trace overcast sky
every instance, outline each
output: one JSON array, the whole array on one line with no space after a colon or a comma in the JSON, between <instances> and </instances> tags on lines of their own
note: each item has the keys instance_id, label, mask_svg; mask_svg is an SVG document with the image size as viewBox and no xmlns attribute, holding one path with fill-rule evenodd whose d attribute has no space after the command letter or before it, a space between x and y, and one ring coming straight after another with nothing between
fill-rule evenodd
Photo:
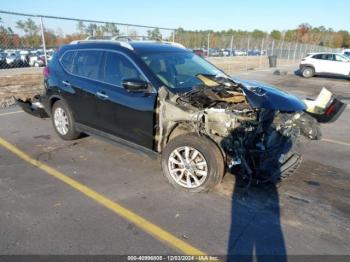
<instances>
[{"instance_id":1,"label":"overcast sky","mask_svg":"<svg viewBox=\"0 0 350 262\"><path fill-rule=\"evenodd\" d=\"M350 10L349 1L343 0L319 0L315 1L297 0L292 1L252 0L238 0L234 1L224 0L173 0L169 1L165 0L116 0L112 1L102 0L60 0L56 1L42 0L31 1L23 0L6 0L1 3L0 10L23 12L39 14L83 18L127 23L142 24L154 26L175 28L182 27L186 29L205 29L222 30L231 28L245 30L260 29L266 31L277 29L281 30L295 28L301 23L306 22L314 26L322 25L338 30L342 29L350 31L350 19L349 14ZM61 23L61 28L65 31L72 27L72 23ZM8 17L0 14L4 20Z\"/></svg>"}]
</instances>

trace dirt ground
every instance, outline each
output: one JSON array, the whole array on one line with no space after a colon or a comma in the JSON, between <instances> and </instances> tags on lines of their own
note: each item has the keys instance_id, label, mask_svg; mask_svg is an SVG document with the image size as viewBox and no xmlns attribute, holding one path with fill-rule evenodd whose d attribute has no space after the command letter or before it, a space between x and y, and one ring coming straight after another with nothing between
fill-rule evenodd
<instances>
[{"instance_id":1,"label":"dirt ground","mask_svg":"<svg viewBox=\"0 0 350 262\"><path fill-rule=\"evenodd\" d=\"M209 61L224 71L229 74L235 74L241 72L254 70L258 69L269 68L269 63L268 58L265 56L260 57L256 56L243 56L239 57L214 57L208 58ZM293 65L297 66L299 61L295 61L291 59L277 59L277 66Z\"/></svg>"},{"instance_id":2,"label":"dirt ground","mask_svg":"<svg viewBox=\"0 0 350 262\"><path fill-rule=\"evenodd\" d=\"M40 93L43 89L43 76L41 70L37 70L15 69L9 70L3 69L0 75L0 107L7 107L15 103L15 98L25 100L28 98L32 97L36 94Z\"/></svg>"},{"instance_id":3,"label":"dirt ground","mask_svg":"<svg viewBox=\"0 0 350 262\"><path fill-rule=\"evenodd\" d=\"M42 81L43 83L42 68L18 68L14 69L6 69L0 70L0 108L7 107L15 103L15 98L19 98L23 100L32 97L43 89ZM268 67L268 61L267 57L215 57L207 59L211 62L229 74L234 74L245 71ZM292 64L293 60L279 60L278 65Z\"/></svg>"}]
</instances>

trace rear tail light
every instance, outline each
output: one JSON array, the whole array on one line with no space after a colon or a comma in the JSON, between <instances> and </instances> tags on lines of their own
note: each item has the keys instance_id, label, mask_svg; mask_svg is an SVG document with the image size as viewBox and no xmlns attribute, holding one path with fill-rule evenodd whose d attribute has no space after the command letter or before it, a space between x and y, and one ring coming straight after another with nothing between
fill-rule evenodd
<instances>
[{"instance_id":1,"label":"rear tail light","mask_svg":"<svg viewBox=\"0 0 350 262\"><path fill-rule=\"evenodd\" d=\"M49 77L49 68L47 65L45 68L44 66L43 73L43 74L45 78Z\"/></svg>"}]
</instances>

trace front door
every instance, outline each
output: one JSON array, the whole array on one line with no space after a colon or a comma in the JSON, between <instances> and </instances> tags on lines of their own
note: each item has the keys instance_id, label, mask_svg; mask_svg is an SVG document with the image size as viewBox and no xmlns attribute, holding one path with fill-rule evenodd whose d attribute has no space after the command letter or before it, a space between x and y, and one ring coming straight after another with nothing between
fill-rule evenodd
<instances>
[{"instance_id":1,"label":"front door","mask_svg":"<svg viewBox=\"0 0 350 262\"><path fill-rule=\"evenodd\" d=\"M98 128L104 131L112 134L124 139L146 147L152 149L154 141L154 120L156 96L156 92L148 93L137 93L129 92L122 87L122 83L123 79L133 79L146 80L143 74L136 66L129 57L121 53L112 51L106 51L102 68L101 83L97 92L97 104Z\"/></svg>"}]
</instances>

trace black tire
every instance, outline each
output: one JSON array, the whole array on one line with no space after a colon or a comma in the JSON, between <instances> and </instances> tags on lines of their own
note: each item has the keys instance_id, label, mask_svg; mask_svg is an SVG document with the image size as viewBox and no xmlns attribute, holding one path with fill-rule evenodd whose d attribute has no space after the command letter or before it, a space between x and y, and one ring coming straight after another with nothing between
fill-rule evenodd
<instances>
[{"instance_id":1,"label":"black tire","mask_svg":"<svg viewBox=\"0 0 350 262\"><path fill-rule=\"evenodd\" d=\"M76 131L74 119L72 114L69 108L64 101L60 100L57 100L52 107L51 114L52 123L56 132L61 139L66 140L74 140L80 137L81 133ZM59 130L60 129L56 126L55 119L55 112L58 110L63 110L64 114L65 115L67 120L67 124L64 126L69 130L65 133Z\"/></svg>"},{"instance_id":2,"label":"black tire","mask_svg":"<svg viewBox=\"0 0 350 262\"><path fill-rule=\"evenodd\" d=\"M302 76L305 78L312 78L315 74L315 70L311 67L304 67L302 70Z\"/></svg>"},{"instance_id":3,"label":"black tire","mask_svg":"<svg viewBox=\"0 0 350 262\"><path fill-rule=\"evenodd\" d=\"M221 182L225 169L223 157L221 152L217 145L211 140L203 136L199 136L194 133L181 135L176 137L168 143L162 153L162 157L161 162L164 175L168 180L175 188L194 193L202 192L206 192L214 188L217 184ZM199 152L200 154L202 154L189 163L195 164L196 159L203 157L206 162L206 170L207 174L204 179L199 179L203 181L199 186L189 188L184 186L175 181L169 169L170 161L169 159L175 149L180 149L185 147L189 147ZM195 174L198 171L194 171ZM192 156L195 154L193 152Z\"/></svg>"}]
</instances>

